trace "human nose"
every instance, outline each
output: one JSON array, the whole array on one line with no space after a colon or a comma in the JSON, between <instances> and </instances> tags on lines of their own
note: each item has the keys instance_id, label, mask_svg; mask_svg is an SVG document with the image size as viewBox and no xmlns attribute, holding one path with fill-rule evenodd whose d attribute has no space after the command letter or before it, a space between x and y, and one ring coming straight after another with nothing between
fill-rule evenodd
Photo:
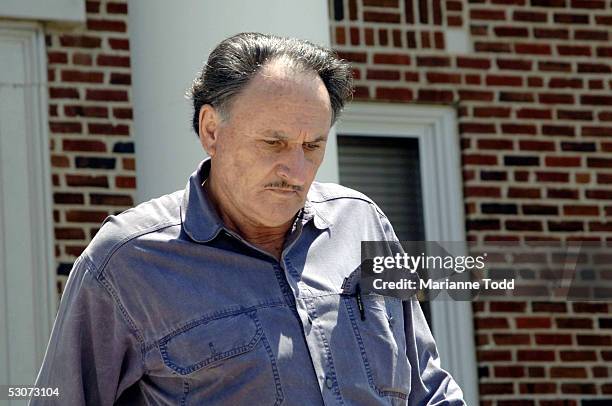
<instances>
[{"instance_id":1,"label":"human nose","mask_svg":"<svg viewBox=\"0 0 612 406\"><path fill-rule=\"evenodd\" d=\"M306 182L309 164L308 160L306 159L302 146L297 146L299 147L291 148L285 155L284 153L282 161L278 166L277 171L277 175L290 185L303 186Z\"/></svg>"}]
</instances>

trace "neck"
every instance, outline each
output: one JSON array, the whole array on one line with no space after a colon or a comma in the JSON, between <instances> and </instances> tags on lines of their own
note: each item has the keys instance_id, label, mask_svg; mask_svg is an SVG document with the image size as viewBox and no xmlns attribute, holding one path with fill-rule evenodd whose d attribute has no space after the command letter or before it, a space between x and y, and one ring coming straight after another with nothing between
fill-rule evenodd
<instances>
[{"instance_id":1,"label":"neck","mask_svg":"<svg viewBox=\"0 0 612 406\"><path fill-rule=\"evenodd\" d=\"M204 189L224 224L229 229L237 233L247 241L259 248L271 254L278 260L280 260L285 240L285 237L292 224L292 220L279 226L267 226L257 222L231 204L229 199L225 195L222 190L217 189L214 183L208 178L203 185Z\"/></svg>"}]
</instances>

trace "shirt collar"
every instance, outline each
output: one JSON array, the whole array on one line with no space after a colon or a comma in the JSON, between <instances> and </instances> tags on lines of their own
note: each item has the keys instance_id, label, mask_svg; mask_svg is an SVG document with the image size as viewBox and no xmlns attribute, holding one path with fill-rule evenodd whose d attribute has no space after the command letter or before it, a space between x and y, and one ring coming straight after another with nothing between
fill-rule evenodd
<instances>
[{"instance_id":1,"label":"shirt collar","mask_svg":"<svg viewBox=\"0 0 612 406\"><path fill-rule=\"evenodd\" d=\"M215 238L224 227L223 222L214 208L202 186L203 182L209 177L211 163L210 156L201 162L195 172L190 176L185 189L181 206L181 216L182 226L185 231L194 241L201 242L208 242ZM304 207L298 212L298 218L301 219L303 226L312 219L315 227L322 230L330 227L328 221L321 217L307 197Z\"/></svg>"}]
</instances>

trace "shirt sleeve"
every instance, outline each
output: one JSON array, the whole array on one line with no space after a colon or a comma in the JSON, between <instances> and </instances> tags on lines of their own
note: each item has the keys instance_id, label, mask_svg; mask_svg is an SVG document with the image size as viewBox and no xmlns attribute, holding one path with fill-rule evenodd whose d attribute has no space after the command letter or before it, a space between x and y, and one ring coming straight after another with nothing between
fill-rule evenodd
<instances>
[{"instance_id":1,"label":"shirt sleeve","mask_svg":"<svg viewBox=\"0 0 612 406\"><path fill-rule=\"evenodd\" d=\"M411 366L411 389L408 404L423 406L465 406L462 390L450 374L445 370L441 368L440 360L435 342L419 303L413 295L411 299L403 302L404 326L406 341L406 355ZM398 239L389 221L377 207L386 239L390 241L398 242Z\"/></svg>"},{"instance_id":2,"label":"shirt sleeve","mask_svg":"<svg viewBox=\"0 0 612 406\"><path fill-rule=\"evenodd\" d=\"M404 328L406 339L406 351L411 367L411 390L408 403L417 405L464 406L463 394L459 386L448 372L441 368L436 345L418 301L414 298L403 303L404 311Z\"/></svg>"},{"instance_id":3,"label":"shirt sleeve","mask_svg":"<svg viewBox=\"0 0 612 406\"><path fill-rule=\"evenodd\" d=\"M126 312L114 298L110 287L101 276L96 277L95 267L84 254L77 259L69 276L62 298L42 365L36 380L36 386L58 388L60 397L34 398L29 404L34 406L47 405L112 405L125 389L136 383L143 373L143 360L140 341L134 327L128 321Z\"/></svg>"}]
</instances>

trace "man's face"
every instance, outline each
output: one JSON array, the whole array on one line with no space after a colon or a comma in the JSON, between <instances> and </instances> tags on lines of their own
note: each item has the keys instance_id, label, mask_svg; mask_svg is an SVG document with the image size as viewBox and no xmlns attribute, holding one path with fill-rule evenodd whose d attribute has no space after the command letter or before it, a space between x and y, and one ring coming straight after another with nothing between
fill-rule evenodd
<instances>
[{"instance_id":1,"label":"man's face","mask_svg":"<svg viewBox=\"0 0 612 406\"><path fill-rule=\"evenodd\" d=\"M216 119L214 124L200 116L200 135L202 142L212 159L211 180L222 210L229 209L237 220L264 227L279 227L289 222L304 204L308 190L323 159L331 120L331 107L328 93L322 80L313 72L296 72L286 67L285 62L277 61L266 65L232 101L227 121L221 120L220 114L213 114ZM211 124L206 130L214 135L207 141L202 138L203 128L207 123Z\"/></svg>"}]
</instances>

